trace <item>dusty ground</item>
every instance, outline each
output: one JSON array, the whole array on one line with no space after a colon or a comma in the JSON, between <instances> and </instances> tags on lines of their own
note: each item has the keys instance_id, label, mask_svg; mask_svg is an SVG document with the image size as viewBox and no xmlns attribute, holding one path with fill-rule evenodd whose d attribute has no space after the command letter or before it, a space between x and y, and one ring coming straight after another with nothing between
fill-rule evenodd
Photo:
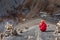
<instances>
[{"instance_id":1,"label":"dusty ground","mask_svg":"<svg viewBox=\"0 0 60 40\"><path fill-rule=\"evenodd\" d=\"M38 27L38 25L41 19L39 18L35 19L33 19L29 21L23 22L25 23L20 23L14 26L16 28L22 28L23 29L25 27L29 27L29 29L27 29L27 31L23 33L22 32L22 36L14 36L4 37L4 39L2 40L54 40L55 37L53 33L55 29L56 25L51 23L47 21L46 22L47 25L49 25L47 28L47 32L41 32ZM2 27L0 26L2 29L0 29L2 31L4 29L4 25L3 24L7 23L6 22L6 21L3 23L2 23ZM10 21L13 21L11 20L9 21L7 21L13 24L15 23ZM28 36L28 37L27 38L27 36Z\"/></svg>"}]
</instances>

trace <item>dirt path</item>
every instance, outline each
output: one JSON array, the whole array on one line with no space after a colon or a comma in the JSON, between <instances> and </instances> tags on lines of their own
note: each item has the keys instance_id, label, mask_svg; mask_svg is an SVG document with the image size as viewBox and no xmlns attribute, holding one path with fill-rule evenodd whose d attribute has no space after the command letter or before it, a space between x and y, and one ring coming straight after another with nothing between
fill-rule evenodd
<instances>
[{"instance_id":1,"label":"dirt path","mask_svg":"<svg viewBox=\"0 0 60 40\"><path fill-rule=\"evenodd\" d=\"M23 28L28 27L28 28L33 26L38 25L41 19L37 18L38 19L34 19L24 22L25 23L20 23L17 25L16 26L17 28L21 28L19 27ZM53 26L53 24L47 21L46 22L46 23L50 23L46 25L52 24ZM55 24L54 23L54 25L55 25Z\"/></svg>"},{"instance_id":2,"label":"dirt path","mask_svg":"<svg viewBox=\"0 0 60 40\"><path fill-rule=\"evenodd\" d=\"M39 30L37 25L39 23L40 19L35 19L35 20L32 20L23 24L18 24L16 27L18 26L18 29L20 26L23 26L24 27L24 26L28 26L29 25L30 28L29 28L29 30L26 32L23 33L23 36L11 36L11 37L9 37L8 38L6 37L6 38L4 38L4 40L27 40L28 39L27 36L32 36L32 38L30 40L39 40L40 39L40 40L54 40L54 35L53 35L53 32L40 32L40 30ZM46 22L48 25L51 25L49 27L47 27L47 29L48 31L55 30L55 28L56 26L50 23ZM39 36L36 36L39 35ZM38 34L38 33L40 33ZM30 25L29 24L30 24ZM32 24L33 24L33 25ZM32 26L31 26L32 25ZM38 37L39 37L39 38Z\"/></svg>"}]
</instances>

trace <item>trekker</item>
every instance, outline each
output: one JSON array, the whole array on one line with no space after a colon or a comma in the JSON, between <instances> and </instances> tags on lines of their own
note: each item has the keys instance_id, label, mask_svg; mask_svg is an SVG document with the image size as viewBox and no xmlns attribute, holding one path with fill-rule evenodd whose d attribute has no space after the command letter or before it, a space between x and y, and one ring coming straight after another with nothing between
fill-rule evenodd
<instances>
[{"instance_id":1,"label":"trekker","mask_svg":"<svg viewBox=\"0 0 60 40\"><path fill-rule=\"evenodd\" d=\"M44 20L41 20L40 24L39 25L39 29L43 32L45 32L47 28L47 26Z\"/></svg>"}]
</instances>

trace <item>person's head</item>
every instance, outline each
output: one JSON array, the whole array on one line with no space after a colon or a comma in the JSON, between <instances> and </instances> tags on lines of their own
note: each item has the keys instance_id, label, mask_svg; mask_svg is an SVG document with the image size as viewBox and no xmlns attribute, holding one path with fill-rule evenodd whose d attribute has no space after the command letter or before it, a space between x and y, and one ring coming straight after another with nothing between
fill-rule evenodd
<instances>
[{"instance_id":1,"label":"person's head","mask_svg":"<svg viewBox=\"0 0 60 40\"><path fill-rule=\"evenodd\" d=\"M41 23L44 23L45 21L46 20L41 20Z\"/></svg>"}]
</instances>

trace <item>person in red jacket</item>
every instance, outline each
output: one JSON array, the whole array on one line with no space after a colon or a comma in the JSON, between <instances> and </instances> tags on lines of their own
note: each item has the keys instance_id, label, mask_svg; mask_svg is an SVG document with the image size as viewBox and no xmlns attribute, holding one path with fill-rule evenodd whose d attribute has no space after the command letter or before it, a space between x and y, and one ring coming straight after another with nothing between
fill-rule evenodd
<instances>
[{"instance_id":1,"label":"person in red jacket","mask_svg":"<svg viewBox=\"0 0 60 40\"><path fill-rule=\"evenodd\" d=\"M47 28L47 26L44 20L41 20L40 24L39 25L39 29L43 32L45 32Z\"/></svg>"}]
</instances>

